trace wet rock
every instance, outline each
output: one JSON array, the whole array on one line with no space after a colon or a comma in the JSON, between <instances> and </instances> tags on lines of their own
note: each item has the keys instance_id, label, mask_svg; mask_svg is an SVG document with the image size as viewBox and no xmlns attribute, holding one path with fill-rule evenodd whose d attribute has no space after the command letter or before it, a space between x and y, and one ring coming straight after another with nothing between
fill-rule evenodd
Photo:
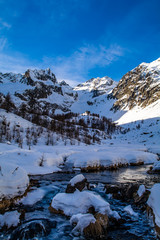
<instances>
[{"instance_id":1,"label":"wet rock","mask_svg":"<svg viewBox=\"0 0 160 240\"><path fill-rule=\"evenodd\" d=\"M128 199L133 199L134 195L136 194L139 187L139 185L137 184L132 184L132 183L128 185L126 189L126 192L124 192L125 197Z\"/></svg>"},{"instance_id":2,"label":"wet rock","mask_svg":"<svg viewBox=\"0 0 160 240\"><path fill-rule=\"evenodd\" d=\"M99 222L99 223L102 227L105 232L107 228L109 223L109 219L107 215L106 214L96 213L94 217L95 217L97 222Z\"/></svg>"},{"instance_id":3,"label":"wet rock","mask_svg":"<svg viewBox=\"0 0 160 240\"><path fill-rule=\"evenodd\" d=\"M128 183L130 184L123 184L111 185L107 184L106 187L106 192L107 194L110 193L112 194L112 197L119 200L128 201L132 199L133 199L133 198L137 192L138 188L138 184Z\"/></svg>"},{"instance_id":4,"label":"wet rock","mask_svg":"<svg viewBox=\"0 0 160 240\"><path fill-rule=\"evenodd\" d=\"M18 228L13 232L11 236L11 240L17 240L28 239L32 239L36 237L38 238L45 237L50 233L51 229L56 227L56 222L50 222L49 220L45 219L35 219L31 221L24 224Z\"/></svg>"},{"instance_id":5,"label":"wet rock","mask_svg":"<svg viewBox=\"0 0 160 240\"><path fill-rule=\"evenodd\" d=\"M99 222L96 221L95 223L91 223L85 228L84 228L83 232L85 236L93 239L100 239L103 233L103 231L102 227Z\"/></svg>"},{"instance_id":6,"label":"wet rock","mask_svg":"<svg viewBox=\"0 0 160 240\"><path fill-rule=\"evenodd\" d=\"M142 194L143 195L139 197L137 193L135 197L134 196L134 201L136 205L141 205L141 208L145 210L146 208L147 203L150 193L150 192L151 191L147 190Z\"/></svg>"},{"instance_id":7,"label":"wet rock","mask_svg":"<svg viewBox=\"0 0 160 240\"><path fill-rule=\"evenodd\" d=\"M52 206L49 207L50 212L54 213L55 214L65 215L63 211L64 210L57 209L59 210L56 209Z\"/></svg>"},{"instance_id":8,"label":"wet rock","mask_svg":"<svg viewBox=\"0 0 160 240\"><path fill-rule=\"evenodd\" d=\"M90 223L86 228L85 227L83 231L85 236L88 237L92 238L93 239L100 239L102 238L104 234L106 234L107 229L109 221L108 216L106 214L96 213L94 217L96 218L96 222L94 223Z\"/></svg>"}]
</instances>

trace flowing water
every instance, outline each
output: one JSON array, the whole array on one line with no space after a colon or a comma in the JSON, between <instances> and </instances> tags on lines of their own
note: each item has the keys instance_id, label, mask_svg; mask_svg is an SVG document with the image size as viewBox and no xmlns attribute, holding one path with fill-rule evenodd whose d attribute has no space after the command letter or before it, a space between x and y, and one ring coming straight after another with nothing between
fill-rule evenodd
<instances>
[{"instance_id":1,"label":"flowing water","mask_svg":"<svg viewBox=\"0 0 160 240\"><path fill-rule=\"evenodd\" d=\"M82 236L73 236L72 231L73 227L70 225L69 218L51 213L48 209L51 203L52 198L59 192L64 192L69 181L74 175L80 172L74 173L55 173L42 176L31 176L30 179L34 183L30 190L40 190L43 194L41 200L32 205L26 205L19 203L10 210L17 210L25 213L24 218L21 223L22 224L15 229L9 230L4 230L0 234L0 239L9 239L13 240L22 239L27 239L66 240L71 240L86 239ZM110 203L112 210L116 210L125 220L123 224L111 227L108 233L104 239L113 240L134 240L138 239L147 240L151 240L156 239L154 228L147 216L145 210L144 212L132 204L134 211L138 213L138 217L130 216L123 211L124 207L132 203L124 202L109 197L105 192L104 187L106 183L122 183L137 182L140 184L144 184L148 187L150 187L156 182L160 182L160 176L156 175L148 175L146 172L149 166L140 166L138 167L134 167L122 168L114 172L108 171L89 173L83 173L91 185L91 190L96 192L99 194Z\"/></svg>"}]
</instances>

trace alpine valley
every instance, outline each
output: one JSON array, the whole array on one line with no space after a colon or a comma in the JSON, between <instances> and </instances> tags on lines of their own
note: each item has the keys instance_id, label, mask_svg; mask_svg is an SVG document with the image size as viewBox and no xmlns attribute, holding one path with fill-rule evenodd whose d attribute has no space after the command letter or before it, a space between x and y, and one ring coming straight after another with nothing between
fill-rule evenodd
<instances>
[{"instance_id":1,"label":"alpine valley","mask_svg":"<svg viewBox=\"0 0 160 240\"><path fill-rule=\"evenodd\" d=\"M0 217L0 227L2 231L1 240L6 235L10 239L46 239L157 239L160 235L160 209L159 205L160 189L160 159L160 58L150 63L142 63L127 73L117 82L109 77L93 78L73 88L64 81L59 82L50 69L42 70L26 70L25 74L5 73L0 73ZM144 212L152 216L154 225L150 228L146 215L143 220L135 220ZM128 218L131 226L137 221L140 227L133 231L126 229ZM130 234L128 238L121 237L125 231ZM117 227L122 235L115 235ZM76 174L66 187L66 182ZM77 200L82 207L81 209L76 205ZM125 181L126 171L130 173ZM122 202L117 203L112 199L117 199ZM52 196L52 203L47 204ZM56 214L63 214L56 219ZM64 191L67 186L66 193L58 193ZM146 238L146 228L148 232ZM57 230L52 232L53 228Z\"/></svg>"}]
</instances>

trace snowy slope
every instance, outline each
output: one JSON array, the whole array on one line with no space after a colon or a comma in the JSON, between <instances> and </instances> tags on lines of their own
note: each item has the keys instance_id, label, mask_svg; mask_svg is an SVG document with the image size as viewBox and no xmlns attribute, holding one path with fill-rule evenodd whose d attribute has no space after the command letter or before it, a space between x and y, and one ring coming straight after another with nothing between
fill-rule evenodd
<instances>
[{"instance_id":1,"label":"snowy slope","mask_svg":"<svg viewBox=\"0 0 160 240\"><path fill-rule=\"evenodd\" d=\"M80 84L76 87L73 89L77 91L78 95L77 101L74 102L71 107L71 111L76 112L83 113L87 111L89 111L92 113L100 114L101 116L105 116L113 119L117 119L123 114L119 113L115 114L115 116L112 115L114 115L112 111L110 111L111 108L115 101L114 99L110 99L109 95L117 84L118 83L114 81L110 78L108 77L98 78L93 78L89 80L82 84Z\"/></svg>"}]
</instances>

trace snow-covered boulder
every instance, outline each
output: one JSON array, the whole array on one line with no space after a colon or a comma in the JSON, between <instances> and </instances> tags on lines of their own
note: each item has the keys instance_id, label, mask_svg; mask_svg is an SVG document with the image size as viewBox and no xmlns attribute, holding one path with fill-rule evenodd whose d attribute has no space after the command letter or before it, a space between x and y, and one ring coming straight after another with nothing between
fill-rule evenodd
<instances>
[{"instance_id":1,"label":"snow-covered boulder","mask_svg":"<svg viewBox=\"0 0 160 240\"><path fill-rule=\"evenodd\" d=\"M145 211L147 203L150 192L144 185L140 185L136 194L134 197L134 201L137 205L141 205L141 209L142 207Z\"/></svg>"},{"instance_id":2,"label":"snow-covered boulder","mask_svg":"<svg viewBox=\"0 0 160 240\"><path fill-rule=\"evenodd\" d=\"M117 212L111 210L110 205L107 201L106 201L100 196L90 191L85 191L81 192L78 190L75 191L75 192L71 194L63 193L58 193L53 199L51 204L51 208L56 211L58 212L59 210L65 214L65 215L70 216L80 213L82 213L83 214L88 212L88 211L91 207L94 208L95 212L99 212L103 214L107 214L108 216L112 216L116 218L120 218L120 217Z\"/></svg>"},{"instance_id":3,"label":"snow-covered boulder","mask_svg":"<svg viewBox=\"0 0 160 240\"><path fill-rule=\"evenodd\" d=\"M157 232L160 238L160 183L156 183L158 184L153 184L155 185L151 188L151 192L147 203L149 207L149 211L150 209L154 217L154 220L156 227Z\"/></svg>"},{"instance_id":4,"label":"snow-covered boulder","mask_svg":"<svg viewBox=\"0 0 160 240\"><path fill-rule=\"evenodd\" d=\"M20 220L20 216L21 214L17 211L12 211L10 212L6 212L6 213L2 215L1 213L0 216L0 228L1 228L5 226L8 228L13 227L15 227L19 224Z\"/></svg>"},{"instance_id":5,"label":"snow-covered boulder","mask_svg":"<svg viewBox=\"0 0 160 240\"><path fill-rule=\"evenodd\" d=\"M95 217L91 214L87 213L89 214L84 214L78 213L80 214L73 215L70 220L70 222L72 225L75 224L76 224L76 225L73 230L72 232L80 232L82 234L84 229L88 226L89 226L90 223L95 223L96 221Z\"/></svg>"},{"instance_id":6,"label":"snow-covered boulder","mask_svg":"<svg viewBox=\"0 0 160 240\"><path fill-rule=\"evenodd\" d=\"M5 207L4 201L10 200L16 197L18 197L22 196L25 192L29 184L29 179L26 171L22 168L16 165L13 165L5 162L1 162L0 165L0 207Z\"/></svg>"},{"instance_id":7,"label":"snow-covered boulder","mask_svg":"<svg viewBox=\"0 0 160 240\"><path fill-rule=\"evenodd\" d=\"M70 180L69 184L68 184L66 189L66 193L72 193L76 191L77 188L78 190L81 191L86 187L87 189L88 187L87 179L82 175L84 174L79 174L77 175Z\"/></svg>"},{"instance_id":8,"label":"snow-covered boulder","mask_svg":"<svg viewBox=\"0 0 160 240\"><path fill-rule=\"evenodd\" d=\"M50 208L51 212L58 214L63 214L67 216L71 217L70 222L76 224L76 227L74 227L73 232L77 236L77 232L81 234L83 233L85 236L95 238L95 236L99 238L102 234L106 232L108 226L109 218L119 220L120 218L119 213L110 209L110 204L99 195L91 191L85 190L80 192L77 188L76 191L72 193L58 193L52 200ZM76 186L76 184L85 180L84 175L80 174L71 179L70 184L72 186Z\"/></svg>"}]
</instances>

